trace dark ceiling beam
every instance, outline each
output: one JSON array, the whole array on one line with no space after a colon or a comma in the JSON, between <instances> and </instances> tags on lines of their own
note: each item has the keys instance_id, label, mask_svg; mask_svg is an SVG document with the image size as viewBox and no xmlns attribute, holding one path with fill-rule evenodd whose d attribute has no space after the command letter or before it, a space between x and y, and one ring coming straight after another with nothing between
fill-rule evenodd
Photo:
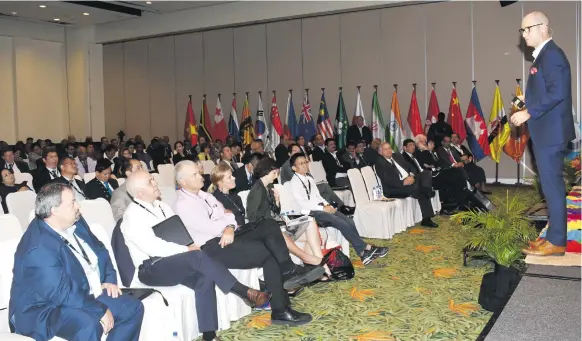
<instances>
[{"instance_id":1,"label":"dark ceiling beam","mask_svg":"<svg viewBox=\"0 0 582 341\"><path fill-rule=\"evenodd\" d=\"M124 6L109 2L103 1L64 1L64 2L78 5L116 12L134 16L138 17L142 17L142 11L138 9Z\"/></svg>"}]
</instances>

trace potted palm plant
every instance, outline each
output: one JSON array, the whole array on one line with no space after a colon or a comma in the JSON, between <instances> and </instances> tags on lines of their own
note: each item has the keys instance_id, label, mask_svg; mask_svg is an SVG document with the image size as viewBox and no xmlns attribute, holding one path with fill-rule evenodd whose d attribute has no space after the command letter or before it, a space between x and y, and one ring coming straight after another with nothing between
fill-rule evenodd
<instances>
[{"instance_id":1,"label":"potted palm plant","mask_svg":"<svg viewBox=\"0 0 582 341\"><path fill-rule=\"evenodd\" d=\"M467 211L456 214L451 217L465 228L475 230L466 246L474 251L482 251L494 264L494 272L485 274L482 281L479 302L486 310L498 312L502 309L519 280L520 273L519 268L522 264L523 256L521 249L525 247L528 241L536 238L536 230L525 216L525 212L532 204L530 195L521 195L517 193L510 197L509 191L504 198L495 198L497 208L488 212L474 211Z\"/></svg>"}]
</instances>

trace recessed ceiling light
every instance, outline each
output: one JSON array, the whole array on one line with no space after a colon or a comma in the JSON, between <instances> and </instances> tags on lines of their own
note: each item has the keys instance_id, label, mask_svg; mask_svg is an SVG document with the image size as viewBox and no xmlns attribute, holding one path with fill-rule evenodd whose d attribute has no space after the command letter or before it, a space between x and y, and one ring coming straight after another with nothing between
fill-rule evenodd
<instances>
[{"instance_id":1,"label":"recessed ceiling light","mask_svg":"<svg viewBox=\"0 0 582 341\"><path fill-rule=\"evenodd\" d=\"M17 12L11 12L11 15L17 15Z\"/></svg>"},{"instance_id":2,"label":"recessed ceiling light","mask_svg":"<svg viewBox=\"0 0 582 341\"><path fill-rule=\"evenodd\" d=\"M60 19L59 18L55 18L52 20L56 21L60 21Z\"/></svg>"},{"instance_id":3,"label":"recessed ceiling light","mask_svg":"<svg viewBox=\"0 0 582 341\"><path fill-rule=\"evenodd\" d=\"M39 5L40 8L46 8L46 5Z\"/></svg>"},{"instance_id":4,"label":"recessed ceiling light","mask_svg":"<svg viewBox=\"0 0 582 341\"><path fill-rule=\"evenodd\" d=\"M87 12L84 12L83 14L84 16L88 16L91 15Z\"/></svg>"},{"instance_id":5,"label":"recessed ceiling light","mask_svg":"<svg viewBox=\"0 0 582 341\"><path fill-rule=\"evenodd\" d=\"M147 3L148 5L153 3L150 1L146 1L146 5Z\"/></svg>"}]
</instances>

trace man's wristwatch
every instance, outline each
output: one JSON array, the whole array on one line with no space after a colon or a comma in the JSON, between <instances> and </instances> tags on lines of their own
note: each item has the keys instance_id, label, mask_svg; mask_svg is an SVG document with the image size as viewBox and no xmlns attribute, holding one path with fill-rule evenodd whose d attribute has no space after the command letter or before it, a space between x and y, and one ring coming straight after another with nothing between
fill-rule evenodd
<instances>
[{"instance_id":1,"label":"man's wristwatch","mask_svg":"<svg viewBox=\"0 0 582 341\"><path fill-rule=\"evenodd\" d=\"M228 228L232 228L234 232L235 229L236 231L236 226L232 224L230 224L226 226L225 229Z\"/></svg>"}]
</instances>

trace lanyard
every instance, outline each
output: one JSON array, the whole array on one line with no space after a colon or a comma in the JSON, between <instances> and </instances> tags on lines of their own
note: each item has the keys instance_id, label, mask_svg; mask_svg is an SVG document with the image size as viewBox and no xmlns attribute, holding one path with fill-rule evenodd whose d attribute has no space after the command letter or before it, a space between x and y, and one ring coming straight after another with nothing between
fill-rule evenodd
<instances>
[{"instance_id":1,"label":"lanyard","mask_svg":"<svg viewBox=\"0 0 582 341\"><path fill-rule=\"evenodd\" d=\"M308 197L308 200L310 200L311 187L311 183L308 178L307 180L309 186L309 190L303 181L300 178L297 174L296 172L295 174L303 186L305 190Z\"/></svg>"},{"instance_id":2,"label":"lanyard","mask_svg":"<svg viewBox=\"0 0 582 341\"><path fill-rule=\"evenodd\" d=\"M231 202L242 215L244 212L244 210L239 207L230 197L230 195L222 193L227 199L230 203Z\"/></svg>"},{"instance_id":3,"label":"lanyard","mask_svg":"<svg viewBox=\"0 0 582 341\"><path fill-rule=\"evenodd\" d=\"M74 179L69 182L71 186L74 190L76 192L84 198L86 198L85 194L78 189L75 185L75 179Z\"/></svg>"},{"instance_id":4,"label":"lanyard","mask_svg":"<svg viewBox=\"0 0 582 341\"><path fill-rule=\"evenodd\" d=\"M151 214L158 218L159 217L147 208L141 204L136 201L133 202L135 203L142 208L147 211ZM164 217L165 219L166 217L165 213L161 207L159 207L159 208L162 213Z\"/></svg>"},{"instance_id":5,"label":"lanyard","mask_svg":"<svg viewBox=\"0 0 582 341\"><path fill-rule=\"evenodd\" d=\"M72 249L75 252L83 257L90 267L92 264L87 254L81 245L81 244L74 233L73 236L79 247L81 251L81 253L66 239L63 237L61 237L66 245Z\"/></svg>"},{"instance_id":6,"label":"lanyard","mask_svg":"<svg viewBox=\"0 0 582 341\"><path fill-rule=\"evenodd\" d=\"M186 192L186 191L183 190L185 189L181 189L182 192L190 196L196 197L204 201L208 207L209 209L210 207L210 213L207 209L208 218L211 219L214 212L214 208L211 206L207 200L203 198L198 195L196 196ZM215 206L216 208L216 205Z\"/></svg>"}]
</instances>

